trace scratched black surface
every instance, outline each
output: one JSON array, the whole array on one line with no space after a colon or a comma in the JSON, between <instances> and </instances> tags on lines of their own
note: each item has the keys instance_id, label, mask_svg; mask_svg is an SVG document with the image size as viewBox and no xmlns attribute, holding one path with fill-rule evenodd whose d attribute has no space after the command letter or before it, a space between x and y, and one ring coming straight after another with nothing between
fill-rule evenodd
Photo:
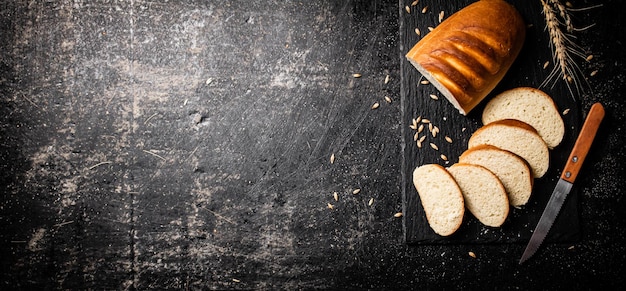
<instances>
[{"instance_id":1,"label":"scratched black surface","mask_svg":"<svg viewBox=\"0 0 626 291\"><path fill-rule=\"evenodd\" d=\"M580 65L586 75L597 69L599 74L589 79L590 91L573 104L567 121L574 132L592 102L603 101L608 114L576 185L579 222L578 240L547 244L527 265L517 265L523 243L479 243L459 240L452 243L407 244L402 219L393 214L403 210L403 190L410 190L403 176L407 171L406 159L415 154L419 163L437 161L425 153L411 152L405 140L408 119L414 113L426 113L459 142L478 126L478 114L461 119L445 102L409 98L432 90L426 86L404 88L419 75L406 67L402 57L416 39L409 25L431 26L442 9L448 14L467 1L420 1L419 7L429 5L429 13L406 15L404 1L101 1L16 1L0 3L0 182L2 186L0 204L0 290L56 289L342 289L474 289L486 286L502 289L543 287L547 289L582 288L590 282L597 288L622 286L625 260L624 142L624 28L618 1L605 1L603 6L573 13L579 28L595 22L594 27L577 33L581 46L595 58ZM523 55L497 90L518 85L535 85L546 73L541 67L547 57L538 1L514 1L532 26ZM553 184L573 135L551 156L555 164L544 184ZM575 7L590 7L599 1L571 1ZM462 149L450 145L446 152L453 160ZM447 124L453 121L467 126L466 132ZM558 94L561 109L572 105ZM426 107L411 107L411 102L427 102ZM538 209L542 201L536 200L527 208ZM550 93L564 92L559 84ZM528 212L522 208L513 218Z\"/></svg>"}]
</instances>

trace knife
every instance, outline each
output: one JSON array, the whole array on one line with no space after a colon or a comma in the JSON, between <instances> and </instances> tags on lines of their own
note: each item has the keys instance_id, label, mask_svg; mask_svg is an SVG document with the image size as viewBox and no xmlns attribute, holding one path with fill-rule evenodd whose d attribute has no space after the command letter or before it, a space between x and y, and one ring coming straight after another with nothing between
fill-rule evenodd
<instances>
[{"instance_id":1,"label":"knife","mask_svg":"<svg viewBox=\"0 0 626 291\"><path fill-rule=\"evenodd\" d=\"M520 265L530 258L536 252L547 235L557 216L566 198L569 193L592 143L601 122L605 113L603 106L599 103L594 103L590 110L572 150L561 175L543 213L519 262Z\"/></svg>"}]
</instances>

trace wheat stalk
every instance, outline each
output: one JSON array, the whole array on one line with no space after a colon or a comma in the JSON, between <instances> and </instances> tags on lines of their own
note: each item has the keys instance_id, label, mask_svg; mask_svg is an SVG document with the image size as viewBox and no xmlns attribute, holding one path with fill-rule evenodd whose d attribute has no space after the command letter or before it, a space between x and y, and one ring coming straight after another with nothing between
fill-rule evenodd
<instances>
[{"instance_id":1,"label":"wheat stalk","mask_svg":"<svg viewBox=\"0 0 626 291\"><path fill-rule=\"evenodd\" d=\"M553 62L555 65L553 69L541 85L541 88L552 82L552 88L558 79L562 79L575 100L572 85L578 94L582 91L581 81L587 81L582 76L582 72L574 57L586 58L582 48L573 41L575 37L571 34L576 30L572 24L569 12L565 6L558 0L540 0L542 4L542 11L545 17L548 34L550 38L550 45L552 52ZM563 32L564 27L567 33Z\"/></svg>"}]
</instances>

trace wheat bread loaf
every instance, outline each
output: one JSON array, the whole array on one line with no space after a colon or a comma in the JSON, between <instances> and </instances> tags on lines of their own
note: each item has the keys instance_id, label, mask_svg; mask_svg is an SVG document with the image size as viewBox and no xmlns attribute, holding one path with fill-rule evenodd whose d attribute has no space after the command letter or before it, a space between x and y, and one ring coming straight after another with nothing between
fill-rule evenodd
<instances>
[{"instance_id":1,"label":"wheat bread loaf","mask_svg":"<svg viewBox=\"0 0 626 291\"><path fill-rule=\"evenodd\" d=\"M500 227L505 221L509 213L509 201L504 187L496 175L486 168L478 165L458 163L451 166L447 169L453 176L462 192L466 208L482 223L487 226L494 227Z\"/></svg>"},{"instance_id":2,"label":"wheat bread loaf","mask_svg":"<svg viewBox=\"0 0 626 291\"><path fill-rule=\"evenodd\" d=\"M565 131L564 122L552 98L542 91L534 88L526 87L520 87L505 91L497 95L488 102L485 107L482 116L482 120L483 124L488 124L495 121L505 119L514 119L522 121L534 127L550 149L552 149L559 145L563 138Z\"/></svg>"},{"instance_id":3,"label":"wheat bread loaf","mask_svg":"<svg viewBox=\"0 0 626 291\"><path fill-rule=\"evenodd\" d=\"M457 12L441 23L418 42L414 46L406 55L407 60L427 79L464 115L469 112L488 95L501 80L512 64L522 48L525 37L525 25L520 13L510 4L501 0L482 0L469 5Z\"/></svg>"},{"instance_id":4,"label":"wheat bread loaf","mask_svg":"<svg viewBox=\"0 0 626 291\"><path fill-rule=\"evenodd\" d=\"M534 180L530 169L526 161L512 152L489 145L480 145L464 151L459 158L459 163L465 163L483 166L495 174L502 183L506 191L510 205L517 207L525 205L531 196Z\"/></svg>"},{"instance_id":5,"label":"wheat bread loaf","mask_svg":"<svg viewBox=\"0 0 626 291\"><path fill-rule=\"evenodd\" d=\"M456 181L444 167L436 164L426 164L416 168L413 172L413 182L422 204L428 222L433 231L442 236L448 236L454 233L460 226L463 220L465 207L462 193Z\"/></svg>"},{"instance_id":6,"label":"wheat bread loaf","mask_svg":"<svg viewBox=\"0 0 626 291\"><path fill-rule=\"evenodd\" d=\"M468 142L468 148L472 148L481 145L492 145L502 149L507 150L523 158L530 166L533 177L538 178L542 177L547 171L549 166L549 151L546 144L533 127L521 121L512 119L505 119L490 123L480 128L472 134Z\"/></svg>"}]
</instances>

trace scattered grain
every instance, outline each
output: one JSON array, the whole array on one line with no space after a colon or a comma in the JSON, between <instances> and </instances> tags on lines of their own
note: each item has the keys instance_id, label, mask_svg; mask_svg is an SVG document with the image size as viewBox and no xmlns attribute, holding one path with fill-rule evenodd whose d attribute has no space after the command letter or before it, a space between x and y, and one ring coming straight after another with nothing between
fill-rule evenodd
<instances>
[{"instance_id":1,"label":"scattered grain","mask_svg":"<svg viewBox=\"0 0 626 291\"><path fill-rule=\"evenodd\" d=\"M327 208L329 209L333 209L334 207L334 205L330 203L327 203Z\"/></svg>"},{"instance_id":2,"label":"scattered grain","mask_svg":"<svg viewBox=\"0 0 626 291\"><path fill-rule=\"evenodd\" d=\"M361 192L361 189L359 188L357 188L353 190L352 193L353 194L355 195Z\"/></svg>"},{"instance_id":3,"label":"scattered grain","mask_svg":"<svg viewBox=\"0 0 626 291\"><path fill-rule=\"evenodd\" d=\"M449 136L445 136L445 140L449 143L452 143L453 141Z\"/></svg>"},{"instance_id":4,"label":"scattered grain","mask_svg":"<svg viewBox=\"0 0 626 291\"><path fill-rule=\"evenodd\" d=\"M435 28L430 26L426 28L430 31L433 31L434 29Z\"/></svg>"},{"instance_id":5,"label":"scattered grain","mask_svg":"<svg viewBox=\"0 0 626 291\"><path fill-rule=\"evenodd\" d=\"M423 12L423 14L427 12L428 10L428 6L424 6L421 11L422 14Z\"/></svg>"},{"instance_id":6,"label":"scattered grain","mask_svg":"<svg viewBox=\"0 0 626 291\"><path fill-rule=\"evenodd\" d=\"M422 80L420 83L420 84L425 85L427 85L431 83L427 80Z\"/></svg>"},{"instance_id":7,"label":"scattered grain","mask_svg":"<svg viewBox=\"0 0 626 291\"><path fill-rule=\"evenodd\" d=\"M412 2L411 5L412 6L416 6L419 2L419 0L416 0Z\"/></svg>"},{"instance_id":8,"label":"scattered grain","mask_svg":"<svg viewBox=\"0 0 626 291\"><path fill-rule=\"evenodd\" d=\"M338 201L338 192L333 192L333 197L335 201Z\"/></svg>"},{"instance_id":9,"label":"scattered grain","mask_svg":"<svg viewBox=\"0 0 626 291\"><path fill-rule=\"evenodd\" d=\"M387 103L392 103L392 99L388 96L385 96L384 98Z\"/></svg>"},{"instance_id":10,"label":"scattered grain","mask_svg":"<svg viewBox=\"0 0 626 291\"><path fill-rule=\"evenodd\" d=\"M403 216L403 213L402 212L398 212L393 215L395 216L393 217L398 218Z\"/></svg>"},{"instance_id":11,"label":"scattered grain","mask_svg":"<svg viewBox=\"0 0 626 291\"><path fill-rule=\"evenodd\" d=\"M419 36L421 36L421 30L420 32L419 28L415 28L415 33Z\"/></svg>"},{"instance_id":12,"label":"scattered grain","mask_svg":"<svg viewBox=\"0 0 626 291\"><path fill-rule=\"evenodd\" d=\"M362 75L358 73L355 73L351 75L355 78L360 78Z\"/></svg>"},{"instance_id":13,"label":"scattered grain","mask_svg":"<svg viewBox=\"0 0 626 291\"><path fill-rule=\"evenodd\" d=\"M421 123L417 130L419 134L420 133L423 131L424 127L423 123L422 125Z\"/></svg>"},{"instance_id":14,"label":"scattered grain","mask_svg":"<svg viewBox=\"0 0 626 291\"><path fill-rule=\"evenodd\" d=\"M568 108L569 109L565 109L562 113L563 115L567 115L569 113L570 109Z\"/></svg>"},{"instance_id":15,"label":"scattered grain","mask_svg":"<svg viewBox=\"0 0 626 291\"><path fill-rule=\"evenodd\" d=\"M413 140L416 141L419 139L419 132L416 132L414 135Z\"/></svg>"},{"instance_id":16,"label":"scattered grain","mask_svg":"<svg viewBox=\"0 0 626 291\"><path fill-rule=\"evenodd\" d=\"M384 80L384 84L388 84L390 80L390 75L387 74Z\"/></svg>"},{"instance_id":17,"label":"scattered grain","mask_svg":"<svg viewBox=\"0 0 626 291\"><path fill-rule=\"evenodd\" d=\"M440 24L442 22L445 14L444 11L440 11L438 20Z\"/></svg>"},{"instance_id":18,"label":"scattered grain","mask_svg":"<svg viewBox=\"0 0 626 291\"><path fill-rule=\"evenodd\" d=\"M419 139L417 142L416 140L416 144L418 148L421 148L422 147L422 143Z\"/></svg>"},{"instance_id":19,"label":"scattered grain","mask_svg":"<svg viewBox=\"0 0 626 291\"><path fill-rule=\"evenodd\" d=\"M430 98L434 100L438 100L438 96L437 96L434 94L430 94Z\"/></svg>"},{"instance_id":20,"label":"scattered grain","mask_svg":"<svg viewBox=\"0 0 626 291\"><path fill-rule=\"evenodd\" d=\"M406 12L410 14L411 13L411 9L408 5L406 6L405 7Z\"/></svg>"},{"instance_id":21,"label":"scattered grain","mask_svg":"<svg viewBox=\"0 0 626 291\"><path fill-rule=\"evenodd\" d=\"M438 150L438 146L436 144L432 143L430 143L431 148L435 149L433 150Z\"/></svg>"},{"instance_id":22,"label":"scattered grain","mask_svg":"<svg viewBox=\"0 0 626 291\"><path fill-rule=\"evenodd\" d=\"M335 155L333 152L330 157L330 164L334 164L335 159Z\"/></svg>"},{"instance_id":23,"label":"scattered grain","mask_svg":"<svg viewBox=\"0 0 626 291\"><path fill-rule=\"evenodd\" d=\"M572 250L576 248L575 247L573 244L572 246L568 247L568 250Z\"/></svg>"},{"instance_id":24,"label":"scattered grain","mask_svg":"<svg viewBox=\"0 0 626 291\"><path fill-rule=\"evenodd\" d=\"M471 251L469 252L468 253L470 257L475 258L477 257L475 253Z\"/></svg>"},{"instance_id":25,"label":"scattered grain","mask_svg":"<svg viewBox=\"0 0 626 291\"><path fill-rule=\"evenodd\" d=\"M420 116L419 115L417 119L415 119L416 123L416 126L418 122L419 124L422 120L422 117Z\"/></svg>"},{"instance_id":26,"label":"scattered grain","mask_svg":"<svg viewBox=\"0 0 626 291\"><path fill-rule=\"evenodd\" d=\"M241 280L234 278L231 280L236 283L240 283L241 281Z\"/></svg>"},{"instance_id":27,"label":"scattered grain","mask_svg":"<svg viewBox=\"0 0 626 291\"><path fill-rule=\"evenodd\" d=\"M447 161L448 161L448 159L446 155L442 154L440 156L442 160Z\"/></svg>"},{"instance_id":28,"label":"scattered grain","mask_svg":"<svg viewBox=\"0 0 626 291\"><path fill-rule=\"evenodd\" d=\"M427 136L422 136L419 140L420 144L421 142L425 142L424 141L426 137Z\"/></svg>"},{"instance_id":29,"label":"scattered grain","mask_svg":"<svg viewBox=\"0 0 626 291\"><path fill-rule=\"evenodd\" d=\"M592 60L593 59L593 55L590 55L586 57L586 61L588 61L588 62Z\"/></svg>"},{"instance_id":30,"label":"scattered grain","mask_svg":"<svg viewBox=\"0 0 626 291\"><path fill-rule=\"evenodd\" d=\"M466 131L466 128L464 126L462 129L462 132Z\"/></svg>"},{"instance_id":31,"label":"scattered grain","mask_svg":"<svg viewBox=\"0 0 626 291\"><path fill-rule=\"evenodd\" d=\"M549 65L549 63L551 62L547 61L543 64L543 69L546 69Z\"/></svg>"},{"instance_id":32,"label":"scattered grain","mask_svg":"<svg viewBox=\"0 0 626 291\"><path fill-rule=\"evenodd\" d=\"M595 70L591 72L590 75L591 77L595 76L598 72L598 70Z\"/></svg>"},{"instance_id":33,"label":"scattered grain","mask_svg":"<svg viewBox=\"0 0 626 291\"><path fill-rule=\"evenodd\" d=\"M371 198L368 203L368 207L369 206L373 205L374 201L374 198Z\"/></svg>"},{"instance_id":34,"label":"scattered grain","mask_svg":"<svg viewBox=\"0 0 626 291\"><path fill-rule=\"evenodd\" d=\"M375 109L379 108L380 104L377 102L375 102L371 107L372 110Z\"/></svg>"},{"instance_id":35,"label":"scattered grain","mask_svg":"<svg viewBox=\"0 0 626 291\"><path fill-rule=\"evenodd\" d=\"M425 118L424 118L420 120L422 121L420 122L425 123L430 123L430 120Z\"/></svg>"},{"instance_id":36,"label":"scattered grain","mask_svg":"<svg viewBox=\"0 0 626 291\"><path fill-rule=\"evenodd\" d=\"M432 123L428 123L428 128L430 133L431 132L432 134L433 130L433 124Z\"/></svg>"}]
</instances>

